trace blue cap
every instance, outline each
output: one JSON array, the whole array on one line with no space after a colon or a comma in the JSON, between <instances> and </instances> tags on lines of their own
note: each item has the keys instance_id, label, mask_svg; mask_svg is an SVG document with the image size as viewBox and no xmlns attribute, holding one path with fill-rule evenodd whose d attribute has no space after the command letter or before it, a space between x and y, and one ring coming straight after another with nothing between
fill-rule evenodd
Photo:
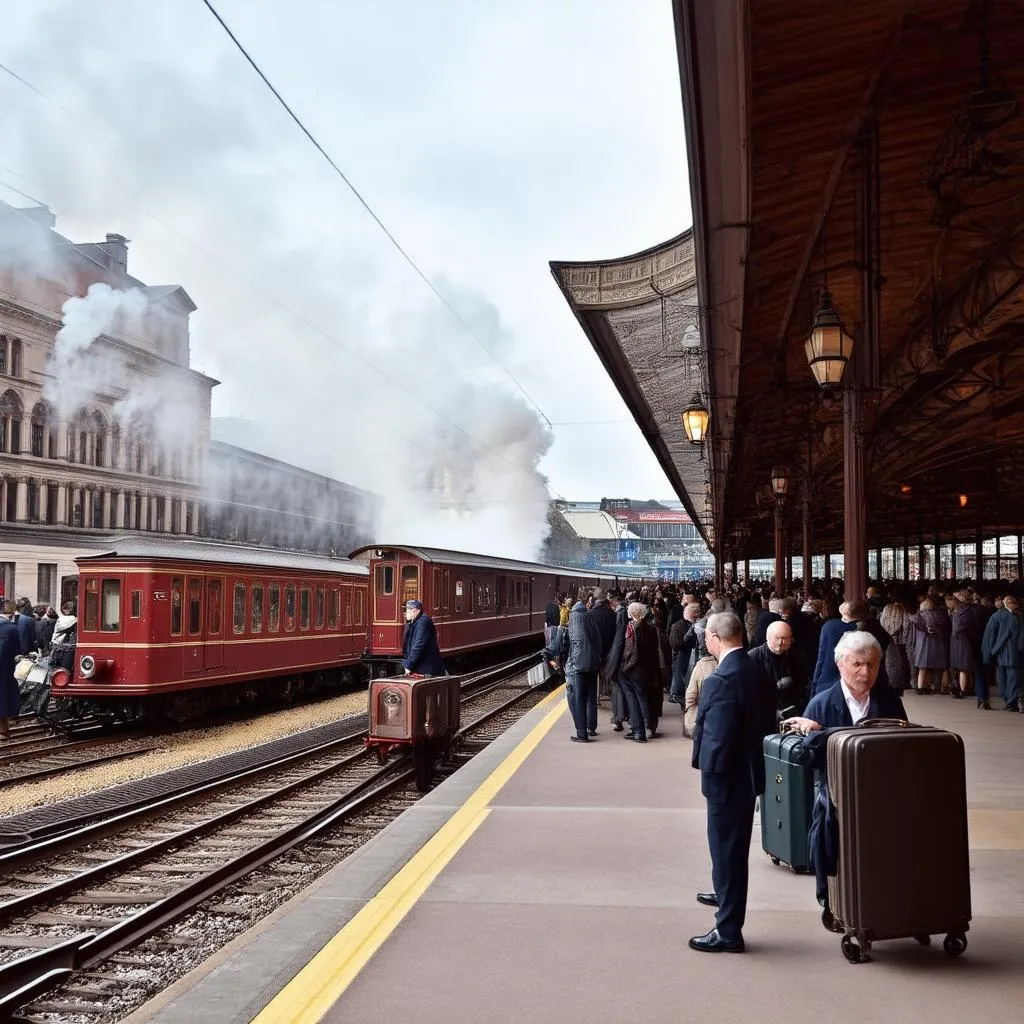
<instances>
[{"instance_id":1,"label":"blue cap","mask_svg":"<svg viewBox=\"0 0 1024 1024\"><path fill-rule=\"evenodd\" d=\"M422 610L423 606L419 600L408 600L405 605L406 609L415 609Z\"/></svg>"}]
</instances>

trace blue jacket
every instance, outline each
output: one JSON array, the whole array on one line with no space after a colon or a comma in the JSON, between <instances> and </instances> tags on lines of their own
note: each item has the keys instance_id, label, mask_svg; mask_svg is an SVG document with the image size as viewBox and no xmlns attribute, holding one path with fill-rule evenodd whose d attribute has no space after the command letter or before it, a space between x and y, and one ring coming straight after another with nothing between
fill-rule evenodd
<instances>
[{"instance_id":1,"label":"blue jacket","mask_svg":"<svg viewBox=\"0 0 1024 1024\"><path fill-rule=\"evenodd\" d=\"M984 662L1006 668L1017 668L1022 661L1021 652L1024 647L1024 629L1016 615L1004 608L997 611L990 617L985 627L982 639L982 657Z\"/></svg>"},{"instance_id":2,"label":"blue jacket","mask_svg":"<svg viewBox=\"0 0 1024 1024\"><path fill-rule=\"evenodd\" d=\"M856 628L856 622L845 622L840 619L830 619L823 624L820 632L817 658L811 683L811 694L814 696L829 689L839 681L839 671L834 657L835 647L843 634Z\"/></svg>"},{"instance_id":3,"label":"blue jacket","mask_svg":"<svg viewBox=\"0 0 1024 1024\"><path fill-rule=\"evenodd\" d=\"M18 684L14 676L16 658L21 652L21 643L17 626L13 621L1 621L0 626L0 718L16 717L19 713L20 698Z\"/></svg>"},{"instance_id":4,"label":"blue jacket","mask_svg":"<svg viewBox=\"0 0 1024 1024\"><path fill-rule=\"evenodd\" d=\"M577 602L570 612L568 629L569 635L569 656L565 668L566 672L597 672L602 666L602 642L598 622L587 610L583 602Z\"/></svg>"},{"instance_id":5,"label":"blue jacket","mask_svg":"<svg viewBox=\"0 0 1024 1024\"><path fill-rule=\"evenodd\" d=\"M692 767L701 770L701 791L708 801L727 804L735 800L751 800L765 791L763 737L774 729L774 698L766 700L763 674L743 650L732 651L724 661L701 685L696 722L693 735Z\"/></svg>"},{"instance_id":6,"label":"blue jacket","mask_svg":"<svg viewBox=\"0 0 1024 1024\"><path fill-rule=\"evenodd\" d=\"M36 634L36 625L34 616L18 613L16 624L20 642L20 654L27 654L38 649L38 644Z\"/></svg>"},{"instance_id":7,"label":"blue jacket","mask_svg":"<svg viewBox=\"0 0 1024 1024\"><path fill-rule=\"evenodd\" d=\"M436 629L431 617L422 612L418 617L406 625L403 641L403 665L411 673L416 673L428 676L444 676L446 672L437 640Z\"/></svg>"}]
</instances>

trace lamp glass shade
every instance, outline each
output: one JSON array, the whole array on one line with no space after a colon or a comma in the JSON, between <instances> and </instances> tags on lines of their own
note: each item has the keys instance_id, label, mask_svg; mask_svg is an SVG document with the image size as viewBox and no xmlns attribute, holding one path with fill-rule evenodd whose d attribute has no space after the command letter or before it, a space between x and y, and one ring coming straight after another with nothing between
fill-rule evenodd
<instances>
[{"instance_id":1,"label":"lamp glass shade","mask_svg":"<svg viewBox=\"0 0 1024 1024\"><path fill-rule=\"evenodd\" d=\"M958 498L960 507L963 508L967 506L968 502L968 496L965 494L959 494Z\"/></svg>"},{"instance_id":2,"label":"lamp glass shade","mask_svg":"<svg viewBox=\"0 0 1024 1024\"><path fill-rule=\"evenodd\" d=\"M820 387L833 387L839 384L853 349L853 339L845 330L838 312L832 304L831 293L825 290L810 333L805 343L805 354L812 373Z\"/></svg>"},{"instance_id":3,"label":"lamp glass shade","mask_svg":"<svg viewBox=\"0 0 1024 1024\"><path fill-rule=\"evenodd\" d=\"M772 468L771 475L771 484L773 493L778 497L783 497L787 494L789 486L789 477L787 469L782 466L777 465Z\"/></svg>"},{"instance_id":4,"label":"lamp glass shade","mask_svg":"<svg viewBox=\"0 0 1024 1024\"><path fill-rule=\"evenodd\" d=\"M681 420L687 437L690 442L696 444L702 443L706 438L708 431L710 415L708 410L695 395L690 404L681 414Z\"/></svg>"}]
</instances>

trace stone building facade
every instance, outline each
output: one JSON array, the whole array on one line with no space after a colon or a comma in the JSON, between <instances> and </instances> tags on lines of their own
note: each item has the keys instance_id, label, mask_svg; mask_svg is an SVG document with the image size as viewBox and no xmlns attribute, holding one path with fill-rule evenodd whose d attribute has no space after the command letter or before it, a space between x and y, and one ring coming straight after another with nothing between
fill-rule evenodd
<instances>
[{"instance_id":1,"label":"stone building facade","mask_svg":"<svg viewBox=\"0 0 1024 1024\"><path fill-rule=\"evenodd\" d=\"M189 317L196 307L180 285L150 287L128 275L126 238L110 233L99 243L75 243L55 232L53 213L42 207L19 210L0 203L0 571L4 595L50 602L58 600L59 579L75 572L73 559L109 531L136 530L198 536L201 526L202 486L209 443L211 391L218 382L189 368ZM89 347L89 357L121 369L120 378L97 381L74 411L61 415L43 392L54 393L53 354L65 302L100 283L120 292L140 291L144 310L126 328L105 330ZM140 428L137 411L127 423L124 410L133 408L133 396L147 389L170 389L175 398L176 420L189 425L177 435Z\"/></svg>"}]
</instances>

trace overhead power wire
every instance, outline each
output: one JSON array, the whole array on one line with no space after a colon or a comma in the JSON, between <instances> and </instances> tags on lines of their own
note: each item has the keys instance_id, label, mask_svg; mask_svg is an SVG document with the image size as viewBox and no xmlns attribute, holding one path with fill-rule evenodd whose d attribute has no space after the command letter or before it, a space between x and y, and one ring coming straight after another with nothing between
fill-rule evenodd
<instances>
[{"instance_id":1,"label":"overhead power wire","mask_svg":"<svg viewBox=\"0 0 1024 1024\"><path fill-rule=\"evenodd\" d=\"M225 261L154 213L143 209L145 215L168 231L212 260L250 288L328 341L342 349L355 359L375 372L475 444L515 469L536 479L536 470L515 462L499 451L470 433L463 427L425 401L421 395L412 391L398 379L337 337L333 336L283 301L253 282ZM4 72L77 123L79 115L52 98L1 62L0 71ZM374 422L398 437L408 442L444 462L443 455L386 423L374 418ZM549 483L545 485L558 499L568 500ZM26 194L4 182L4 186L21 195ZM21 211L14 211L29 220ZM18 173L9 168L10 173ZM98 262L90 257L91 262Z\"/></svg>"},{"instance_id":2,"label":"overhead power wire","mask_svg":"<svg viewBox=\"0 0 1024 1024\"><path fill-rule=\"evenodd\" d=\"M296 125L339 177L412 270L430 290L469 335L488 355L520 392L549 427L553 425L544 412L519 381L498 358L491 349L477 334L453 305L419 266L386 225L352 181L328 153L288 103L249 53L210 0L201 0L239 51Z\"/></svg>"}]
</instances>

